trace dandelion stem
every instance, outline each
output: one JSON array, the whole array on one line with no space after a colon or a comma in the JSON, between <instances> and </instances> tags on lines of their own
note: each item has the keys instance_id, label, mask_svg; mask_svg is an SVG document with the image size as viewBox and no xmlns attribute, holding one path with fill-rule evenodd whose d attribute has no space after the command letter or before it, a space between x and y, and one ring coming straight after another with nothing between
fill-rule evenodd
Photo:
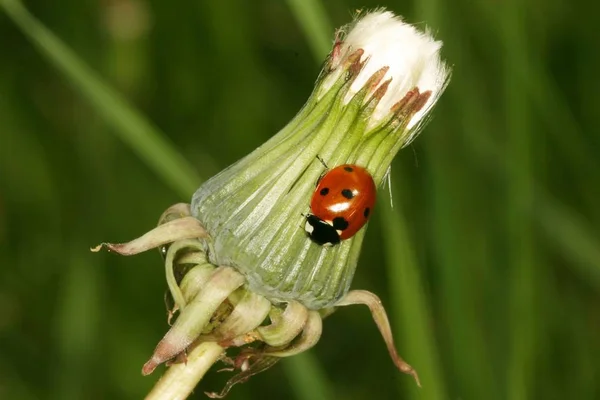
<instances>
[{"instance_id":1,"label":"dandelion stem","mask_svg":"<svg viewBox=\"0 0 600 400\"><path fill-rule=\"evenodd\" d=\"M170 400L185 399L189 396L211 366L220 359L224 352L224 348L214 342L204 342L199 345L188 354L186 362L172 365L160 379L146 397L146 400Z\"/></svg>"}]
</instances>

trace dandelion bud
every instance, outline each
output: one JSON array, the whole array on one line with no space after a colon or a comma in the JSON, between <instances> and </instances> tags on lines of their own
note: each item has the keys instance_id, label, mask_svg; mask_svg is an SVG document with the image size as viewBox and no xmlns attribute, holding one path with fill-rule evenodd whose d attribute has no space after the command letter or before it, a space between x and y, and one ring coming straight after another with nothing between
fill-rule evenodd
<instances>
[{"instance_id":1,"label":"dandelion bud","mask_svg":"<svg viewBox=\"0 0 600 400\"><path fill-rule=\"evenodd\" d=\"M251 289L273 301L297 301L314 310L333 305L349 291L366 229L362 229L351 238L334 247L323 247L308 240L304 226L315 184L326 169L318 158L331 167L343 164L357 164L367 169L379 186L396 153L414 139L424 125L424 121L447 84L449 71L438 55L442 44L388 12L378 11L358 18L349 26L340 30L337 39L318 79L313 93L297 116L276 135L253 152L203 184L194 195L191 205L192 216L197 217L210 235L202 241L212 264L232 266L245 275Z\"/></svg>"},{"instance_id":2,"label":"dandelion bud","mask_svg":"<svg viewBox=\"0 0 600 400\"><path fill-rule=\"evenodd\" d=\"M376 193L396 153L416 137L448 81L449 71L440 58L441 43L388 12L378 11L357 18L352 24L340 30L311 95L305 105L287 126L256 150L204 183L193 196L191 205L179 204L168 209L161 218L158 227L128 243L103 245L118 254L130 255L158 246L165 259L166 278L173 304L168 311L171 327L142 369L147 375L163 362L173 364L153 390L148 399L183 398L188 394L210 365L220 359L239 371L220 393L206 393L213 398L224 397L232 386L274 365L279 358L293 356L314 346L321 336L323 318L340 306L362 304L368 307L385 341L392 360L400 371L412 375L419 385L417 372L397 354L386 312L377 296L364 290L349 291ZM360 180L336 189L341 199L360 199L365 208L356 213L357 203L343 201L331 208L332 212L344 214L329 221L317 215L321 197L329 194L329 183L336 184L349 173ZM315 231L326 228L327 234L315 240ZM244 347L230 359L229 348Z\"/></svg>"}]
</instances>

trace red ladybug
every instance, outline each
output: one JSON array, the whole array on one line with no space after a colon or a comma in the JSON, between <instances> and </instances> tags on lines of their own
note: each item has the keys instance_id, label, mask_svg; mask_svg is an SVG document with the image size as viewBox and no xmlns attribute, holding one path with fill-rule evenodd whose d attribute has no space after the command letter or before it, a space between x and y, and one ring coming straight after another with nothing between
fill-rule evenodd
<instances>
[{"instance_id":1,"label":"red ladybug","mask_svg":"<svg viewBox=\"0 0 600 400\"><path fill-rule=\"evenodd\" d=\"M351 164L344 164L329 170L319 181L311 200L311 214L306 215L305 229L311 240L320 245L331 246L351 237L366 224L375 204L376 198L376 187L371 175L365 168Z\"/></svg>"}]
</instances>

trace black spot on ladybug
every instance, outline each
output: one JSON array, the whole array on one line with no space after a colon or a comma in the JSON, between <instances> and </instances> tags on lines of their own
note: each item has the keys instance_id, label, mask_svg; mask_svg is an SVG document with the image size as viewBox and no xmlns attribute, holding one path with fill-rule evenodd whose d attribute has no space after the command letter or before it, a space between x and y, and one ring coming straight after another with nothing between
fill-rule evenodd
<instances>
[{"instance_id":1,"label":"black spot on ladybug","mask_svg":"<svg viewBox=\"0 0 600 400\"><path fill-rule=\"evenodd\" d=\"M332 220L334 229L343 231L343 230L347 229L349 224L347 220L346 220L342 217L337 217Z\"/></svg>"},{"instance_id":2,"label":"black spot on ladybug","mask_svg":"<svg viewBox=\"0 0 600 400\"><path fill-rule=\"evenodd\" d=\"M354 197L354 193L351 192L353 191L349 189L346 189L342 190L342 196L343 196L349 200Z\"/></svg>"},{"instance_id":3,"label":"black spot on ladybug","mask_svg":"<svg viewBox=\"0 0 600 400\"><path fill-rule=\"evenodd\" d=\"M348 172L353 172L353 168L349 166L345 166L347 167L344 167L344 170Z\"/></svg>"},{"instance_id":4,"label":"black spot on ladybug","mask_svg":"<svg viewBox=\"0 0 600 400\"><path fill-rule=\"evenodd\" d=\"M344 198L345 197L347 199L352 199L354 196L353 192L349 189L343 189L341 192Z\"/></svg>"},{"instance_id":5,"label":"black spot on ladybug","mask_svg":"<svg viewBox=\"0 0 600 400\"><path fill-rule=\"evenodd\" d=\"M329 192L329 188L322 188L319 193L320 193L320 195L324 196L328 194Z\"/></svg>"},{"instance_id":6,"label":"black spot on ladybug","mask_svg":"<svg viewBox=\"0 0 600 400\"><path fill-rule=\"evenodd\" d=\"M365 218L369 218L368 217L370 213L370 209L368 206L366 209L365 207L364 214L363 212Z\"/></svg>"}]
</instances>

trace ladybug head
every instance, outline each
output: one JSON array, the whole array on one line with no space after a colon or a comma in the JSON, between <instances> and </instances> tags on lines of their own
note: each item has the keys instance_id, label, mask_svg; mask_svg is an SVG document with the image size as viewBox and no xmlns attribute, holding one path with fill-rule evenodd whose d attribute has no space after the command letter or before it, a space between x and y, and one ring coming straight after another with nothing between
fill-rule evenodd
<instances>
[{"instance_id":1,"label":"ladybug head","mask_svg":"<svg viewBox=\"0 0 600 400\"><path fill-rule=\"evenodd\" d=\"M341 242L339 233L332 224L312 214L308 214L306 217L305 231L311 240L316 243L323 246L332 246Z\"/></svg>"}]
</instances>

